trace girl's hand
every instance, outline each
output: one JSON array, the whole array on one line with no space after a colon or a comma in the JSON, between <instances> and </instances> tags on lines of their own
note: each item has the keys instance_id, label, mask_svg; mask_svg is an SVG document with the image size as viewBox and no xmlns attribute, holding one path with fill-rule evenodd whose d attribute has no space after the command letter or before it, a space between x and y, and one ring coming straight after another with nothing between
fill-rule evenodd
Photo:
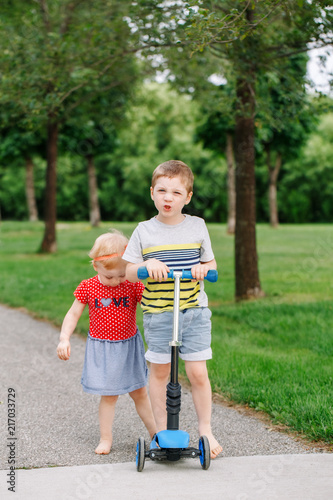
<instances>
[{"instance_id":1,"label":"girl's hand","mask_svg":"<svg viewBox=\"0 0 333 500\"><path fill-rule=\"evenodd\" d=\"M61 328L60 337L60 341L57 348L57 354L59 359L66 360L70 359L71 348L69 339L74 331L76 327L78 321L86 305L77 300L79 299L75 299L71 307L67 313L65 317Z\"/></svg>"},{"instance_id":2,"label":"girl's hand","mask_svg":"<svg viewBox=\"0 0 333 500\"><path fill-rule=\"evenodd\" d=\"M71 352L71 348L69 340L61 340L58 345L57 350L57 354L60 360L68 360L70 357Z\"/></svg>"},{"instance_id":3,"label":"girl's hand","mask_svg":"<svg viewBox=\"0 0 333 500\"><path fill-rule=\"evenodd\" d=\"M169 269L167 265L162 262L156 259L149 259L145 264L150 278L160 282L167 279L168 277Z\"/></svg>"}]
</instances>

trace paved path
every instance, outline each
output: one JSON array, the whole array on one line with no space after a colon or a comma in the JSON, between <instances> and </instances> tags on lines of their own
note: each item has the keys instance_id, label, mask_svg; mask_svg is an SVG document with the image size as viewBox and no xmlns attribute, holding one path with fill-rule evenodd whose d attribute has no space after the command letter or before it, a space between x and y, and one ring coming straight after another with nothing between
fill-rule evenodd
<instances>
[{"instance_id":1,"label":"paved path","mask_svg":"<svg viewBox=\"0 0 333 500\"><path fill-rule=\"evenodd\" d=\"M99 475L111 474L111 477L126 478L127 471L133 470L135 479L142 476L135 471L135 448L138 437L142 435L148 440L148 434L136 413L131 399L127 396L121 396L117 405L114 427L114 446L109 456L98 456L93 452L99 439L98 418L98 398L82 392L80 381L85 345L84 339L76 334L72 338L72 356L69 362L59 361L55 353L59 332L55 327L46 322L36 320L24 313L0 305L0 384L0 460L0 492L6 492L6 478L11 448L7 446L10 437L7 426L7 396L9 388L15 391L16 410L15 447L15 464L17 468L44 468L43 470L25 471L15 471L19 476L18 485L28 489L29 479L57 485L55 496L40 497L49 499L76 498L95 498L78 494L76 490L80 481L92 474L91 483L98 481ZM224 447L224 455L213 462L208 472L202 472L201 479L214 470L223 470L228 483L244 463L245 457L253 457L248 461L254 472L259 465L264 472L265 455L276 464L268 477L275 481L274 470L281 470L286 474L300 463L304 463L303 476L312 459L311 471L315 462L325 476L325 465L333 458L331 454L316 454L284 434L272 431L263 423L255 418L241 415L234 409L214 404L212 423L215 434ZM196 472L201 466L193 460L185 460L176 464L158 464L147 461L143 474L152 478L156 469L156 482L160 473L167 473L174 485L174 472L180 480L185 470L196 478ZM191 444L197 446L196 419L189 390L183 389L182 397L181 428L189 432L191 437ZM71 474L66 466L75 466L76 481L72 485L74 497L59 493L59 476ZM36 492L30 497L26 491L22 497L15 496L10 498L37 499ZM256 497L229 496L234 499L243 500ZM153 499L170 498L156 493ZM117 499L126 498L119 494L109 497ZM123 482L119 482L119 489L123 488ZM299 498L325 498L329 497L303 497ZM316 482L322 476L316 474ZM105 498L101 492L99 498Z\"/></svg>"}]
</instances>

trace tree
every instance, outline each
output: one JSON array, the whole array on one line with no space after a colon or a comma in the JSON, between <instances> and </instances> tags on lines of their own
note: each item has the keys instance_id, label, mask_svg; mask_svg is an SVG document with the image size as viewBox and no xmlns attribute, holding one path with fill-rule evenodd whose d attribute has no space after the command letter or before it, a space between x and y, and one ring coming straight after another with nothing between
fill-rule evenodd
<instances>
[{"instance_id":1,"label":"tree","mask_svg":"<svg viewBox=\"0 0 333 500\"><path fill-rule=\"evenodd\" d=\"M0 160L2 164L16 168L25 167L25 190L29 221L38 221L38 212L35 193L34 182L34 165L33 158L36 154L40 155L45 145L45 140L40 131L28 130L21 127L18 119L18 124L14 125L8 123L9 117L12 109L12 105L7 108L2 110L0 125Z\"/></svg>"},{"instance_id":2,"label":"tree","mask_svg":"<svg viewBox=\"0 0 333 500\"><path fill-rule=\"evenodd\" d=\"M306 93L306 67L308 58L306 54L294 54L288 58L282 58L273 70L258 76L258 98L263 104L258 103L258 112L256 118L257 135L259 140L257 144L257 153L265 155L269 176L269 185L268 190L270 226L278 227L279 222L277 200L277 182L282 163L297 155L300 148L315 125L316 119L316 114L309 98Z\"/></svg>"},{"instance_id":3,"label":"tree","mask_svg":"<svg viewBox=\"0 0 333 500\"><path fill-rule=\"evenodd\" d=\"M256 88L259 72L269 72L279 60L297 52L306 52L308 42L315 42L319 45L328 44L331 38L332 12L328 3L320 1L291 3L287 1L261 1L249 0L233 2L226 1L220 2L214 1L200 2L200 9L190 8L196 4L189 0L190 12L186 31L189 40L193 42L194 50L202 50L207 47L222 61L227 60L232 65L236 82L236 123L235 127L236 187L235 273L236 277L236 299L240 299L261 296L262 292L259 277L255 227L256 221L255 190L255 146ZM238 18L237 31L234 30L233 18Z\"/></svg>"},{"instance_id":4,"label":"tree","mask_svg":"<svg viewBox=\"0 0 333 500\"><path fill-rule=\"evenodd\" d=\"M235 127L236 161L236 216L235 239L235 260L236 298L244 298L260 296L262 292L259 277L255 227L256 221L255 188L255 160L254 149L255 127L254 123L255 109L255 95L256 73L254 61L256 58L255 41L253 37L247 37L243 42L242 47L237 52L235 64L237 69L236 86L236 123ZM244 14L247 24L254 24L254 9L247 8Z\"/></svg>"},{"instance_id":5,"label":"tree","mask_svg":"<svg viewBox=\"0 0 333 500\"><path fill-rule=\"evenodd\" d=\"M165 28L157 29L164 15L164 11L157 1L141 2L102 0L91 1L87 0L55 0L51 3L47 0L31 0L14 2L7 0L2 7L3 20L0 33L2 45L8 48L0 54L1 83L0 87L1 103L15 102L18 110L25 115L25 123L31 126L45 127L47 132L47 163L45 197L45 229L41 250L47 252L56 251L56 197L58 142L59 128L82 102L74 97L84 89L86 98L105 92L121 84L124 80L133 83L133 73L127 71L128 63L140 49L168 42Z\"/></svg>"},{"instance_id":6,"label":"tree","mask_svg":"<svg viewBox=\"0 0 333 500\"><path fill-rule=\"evenodd\" d=\"M204 150L201 143L193 143L196 122L200 117L198 106L193 101L171 89L169 85L145 82L126 111L126 126L118 130L115 147L111 153L96 158L96 165L100 172L99 180L101 187L100 196L102 212L107 213L118 220L142 220L154 216L154 207L147 195L153 169L167 159L178 158L189 164L195 173L195 193L190 204L187 208L192 215L203 215L210 221L219 221L224 215L225 200L216 198L216 192L224 191L225 162L208 150ZM116 196L121 190L121 204Z\"/></svg>"},{"instance_id":7,"label":"tree","mask_svg":"<svg viewBox=\"0 0 333 500\"><path fill-rule=\"evenodd\" d=\"M68 150L76 156L83 158L86 164L88 181L89 205L89 216L91 225L95 227L99 225L101 218L98 193L98 187L97 174L95 164L96 157L113 151L120 128L125 125L125 112L128 105L128 99L133 91L133 86L127 82L123 82L115 88L110 90L102 95L97 95L87 101L83 101L82 105L77 108L75 115L68 118L62 129L60 141L62 151ZM127 72L131 71L133 75L133 80L137 80L136 69L133 63L132 69L128 63Z\"/></svg>"},{"instance_id":8,"label":"tree","mask_svg":"<svg viewBox=\"0 0 333 500\"><path fill-rule=\"evenodd\" d=\"M199 126L196 133L198 140L202 140L204 147L217 152L221 155L225 156L227 163L228 170L227 177L228 209L227 216L227 234L234 234L236 221L236 202L235 177L234 140L234 123L230 122L230 115L218 111L205 113L205 109L203 105L203 112L206 117L204 121Z\"/></svg>"}]
</instances>

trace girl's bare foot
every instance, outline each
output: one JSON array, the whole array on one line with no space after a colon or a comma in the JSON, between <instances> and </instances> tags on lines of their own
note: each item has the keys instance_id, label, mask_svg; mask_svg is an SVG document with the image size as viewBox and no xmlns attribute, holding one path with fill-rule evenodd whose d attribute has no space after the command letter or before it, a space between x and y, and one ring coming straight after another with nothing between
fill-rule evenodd
<instances>
[{"instance_id":1,"label":"girl's bare foot","mask_svg":"<svg viewBox=\"0 0 333 500\"><path fill-rule=\"evenodd\" d=\"M95 450L95 453L98 454L109 454L112 446L112 438L108 439L101 439L99 444Z\"/></svg>"}]
</instances>

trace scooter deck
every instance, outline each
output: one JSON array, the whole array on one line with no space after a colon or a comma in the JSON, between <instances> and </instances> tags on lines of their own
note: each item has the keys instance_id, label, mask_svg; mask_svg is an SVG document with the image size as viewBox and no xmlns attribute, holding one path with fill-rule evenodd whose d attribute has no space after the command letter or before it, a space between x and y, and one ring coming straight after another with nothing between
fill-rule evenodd
<instances>
[{"instance_id":1,"label":"scooter deck","mask_svg":"<svg viewBox=\"0 0 333 500\"><path fill-rule=\"evenodd\" d=\"M160 448L183 449L188 447L190 438L188 433L184 431L180 430L163 430L156 434L156 437L152 440L151 447L156 448L157 444ZM156 446L153 445L156 444Z\"/></svg>"}]
</instances>

